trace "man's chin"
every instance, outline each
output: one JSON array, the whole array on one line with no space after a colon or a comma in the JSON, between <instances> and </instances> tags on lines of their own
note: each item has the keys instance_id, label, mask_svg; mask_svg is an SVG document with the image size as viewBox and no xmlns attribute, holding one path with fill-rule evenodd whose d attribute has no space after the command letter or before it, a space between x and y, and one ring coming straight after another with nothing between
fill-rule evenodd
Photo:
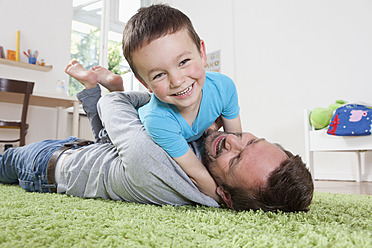
<instances>
[{"instance_id":1,"label":"man's chin","mask_svg":"<svg viewBox=\"0 0 372 248\"><path fill-rule=\"evenodd\" d=\"M204 149L207 149L209 153L214 154L213 149L213 143L217 137L221 135L222 134L224 133L219 131L214 131L216 132L213 132L206 137L204 143L205 143L204 147L206 148Z\"/></svg>"},{"instance_id":2,"label":"man's chin","mask_svg":"<svg viewBox=\"0 0 372 248\"><path fill-rule=\"evenodd\" d=\"M207 136L204 141L204 152L202 157L202 161L204 165L208 168L209 168L211 164L214 160L214 158L213 153L214 155L213 147L213 143L217 137L221 135L223 133L219 131L215 131Z\"/></svg>"}]
</instances>

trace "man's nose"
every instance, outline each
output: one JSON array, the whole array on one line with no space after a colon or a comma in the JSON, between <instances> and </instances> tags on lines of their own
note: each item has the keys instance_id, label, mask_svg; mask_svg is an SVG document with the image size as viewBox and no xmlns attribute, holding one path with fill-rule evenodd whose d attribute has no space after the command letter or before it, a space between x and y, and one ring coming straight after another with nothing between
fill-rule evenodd
<instances>
[{"instance_id":1,"label":"man's nose","mask_svg":"<svg viewBox=\"0 0 372 248\"><path fill-rule=\"evenodd\" d=\"M184 83L185 79L185 78L182 72L180 71L174 71L176 72L172 72L170 76L170 83L172 87L178 87L182 85Z\"/></svg>"},{"instance_id":2,"label":"man's nose","mask_svg":"<svg viewBox=\"0 0 372 248\"><path fill-rule=\"evenodd\" d=\"M225 139L225 147L228 151L237 150L242 150L244 148L244 144L242 143L240 138L235 135L231 134L228 134Z\"/></svg>"}]
</instances>

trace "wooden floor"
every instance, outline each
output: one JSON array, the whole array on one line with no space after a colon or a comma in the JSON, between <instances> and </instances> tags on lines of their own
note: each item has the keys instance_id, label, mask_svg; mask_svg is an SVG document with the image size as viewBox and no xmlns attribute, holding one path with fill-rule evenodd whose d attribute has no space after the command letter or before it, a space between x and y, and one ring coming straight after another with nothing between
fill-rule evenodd
<instances>
[{"instance_id":1,"label":"wooden floor","mask_svg":"<svg viewBox=\"0 0 372 248\"><path fill-rule=\"evenodd\" d=\"M372 195L372 182L362 182L358 183L354 181L330 181L316 180L314 183L315 191L323 192L338 193L350 194L367 195Z\"/></svg>"}]
</instances>

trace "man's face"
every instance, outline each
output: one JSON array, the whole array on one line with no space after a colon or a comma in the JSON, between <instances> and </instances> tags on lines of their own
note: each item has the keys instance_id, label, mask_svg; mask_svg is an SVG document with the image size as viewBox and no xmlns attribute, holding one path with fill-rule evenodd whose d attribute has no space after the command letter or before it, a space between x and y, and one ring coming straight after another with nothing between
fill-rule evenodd
<instances>
[{"instance_id":1,"label":"man's face","mask_svg":"<svg viewBox=\"0 0 372 248\"><path fill-rule=\"evenodd\" d=\"M242 187L248 190L255 189L259 186L265 186L269 174L278 167L282 162L288 158L286 154L281 149L261 138L259 138L249 133L230 134L221 132L216 132L205 138L205 151L203 161L216 181L219 186L226 184L233 187Z\"/></svg>"},{"instance_id":2,"label":"man's face","mask_svg":"<svg viewBox=\"0 0 372 248\"><path fill-rule=\"evenodd\" d=\"M202 89L205 79L205 69L206 61L205 46L203 40L198 48L189 35L185 28L175 33L166 35L154 40L138 49L132 53L133 63L137 72L143 81L142 83L163 102L173 104L181 113L184 108L198 107L202 97Z\"/></svg>"}]
</instances>

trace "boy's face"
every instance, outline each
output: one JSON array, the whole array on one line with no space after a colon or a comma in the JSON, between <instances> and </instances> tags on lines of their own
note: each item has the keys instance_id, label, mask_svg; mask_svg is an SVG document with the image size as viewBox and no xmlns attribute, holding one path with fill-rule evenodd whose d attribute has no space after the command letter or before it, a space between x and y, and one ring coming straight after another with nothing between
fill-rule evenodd
<instances>
[{"instance_id":1,"label":"boy's face","mask_svg":"<svg viewBox=\"0 0 372 248\"><path fill-rule=\"evenodd\" d=\"M138 74L144 82L141 82L162 101L168 103L173 104L181 113L186 109L195 107L198 108L202 95L202 89L205 79L205 71L206 59L205 46L203 41L201 41L200 47L196 47L185 28L175 33L166 35L155 40L143 46L132 53L132 59Z\"/></svg>"}]
</instances>

